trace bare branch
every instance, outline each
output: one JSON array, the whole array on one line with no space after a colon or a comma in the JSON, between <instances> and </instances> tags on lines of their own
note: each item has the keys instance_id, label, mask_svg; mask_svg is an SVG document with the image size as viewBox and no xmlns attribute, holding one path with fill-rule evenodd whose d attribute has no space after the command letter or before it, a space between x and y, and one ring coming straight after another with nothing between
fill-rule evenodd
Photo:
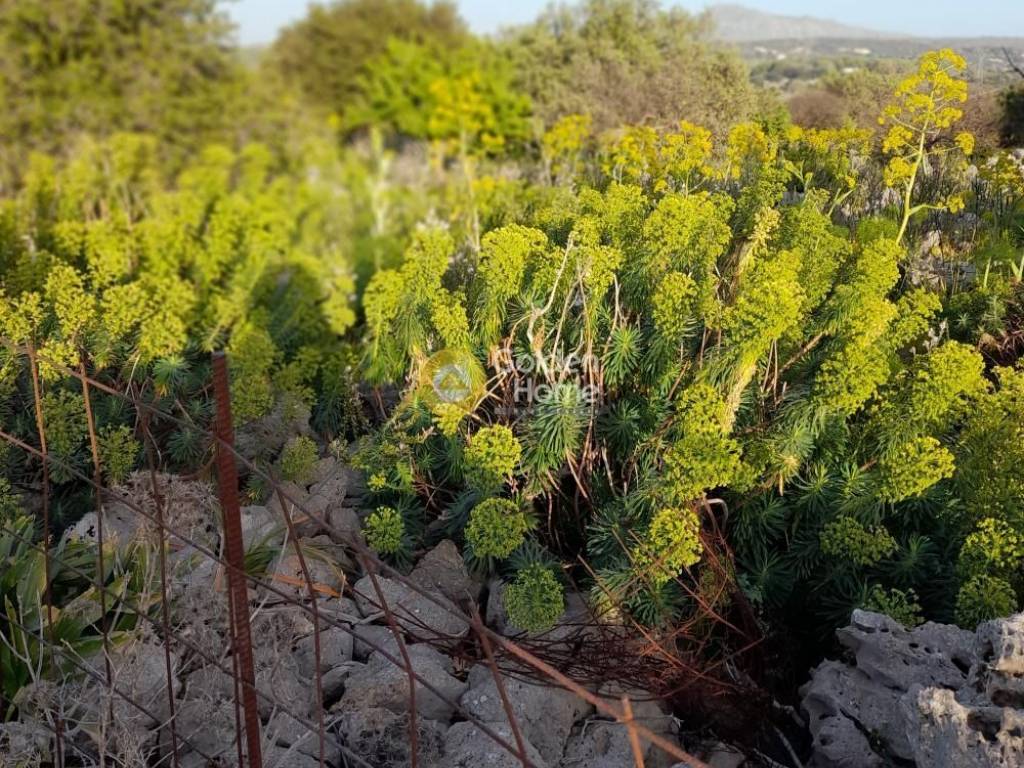
<instances>
[{"instance_id":1,"label":"bare branch","mask_svg":"<svg viewBox=\"0 0 1024 768\"><path fill-rule=\"evenodd\" d=\"M1007 62L1013 71L1017 73L1020 77L1024 78L1024 68L1023 68L1015 62L1011 53L1008 48L1004 47L1003 46L1002 51Z\"/></svg>"}]
</instances>

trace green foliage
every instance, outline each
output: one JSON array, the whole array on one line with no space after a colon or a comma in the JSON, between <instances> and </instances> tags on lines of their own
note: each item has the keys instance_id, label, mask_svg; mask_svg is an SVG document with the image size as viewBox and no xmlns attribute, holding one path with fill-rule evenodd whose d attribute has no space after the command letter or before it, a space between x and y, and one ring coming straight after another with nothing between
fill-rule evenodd
<instances>
[{"instance_id":1,"label":"green foliage","mask_svg":"<svg viewBox=\"0 0 1024 768\"><path fill-rule=\"evenodd\" d=\"M929 437L915 439L892 449L880 459L879 468L882 478L879 494L882 499L892 502L896 502L920 495L940 481L953 475L954 469L954 458L951 452L940 444L936 439Z\"/></svg>"},{"instance_id":2,"label":"green foliage","mask_svg":"<svg viewBox=\"0 0 1024 768\"><path fill-rule=\"evenodd\" d=\"M153 136L117 133L104 141L86 140L70 161L36 155L19 188L0 204L9 215L0 256L0 330L15 341L36 345L44 384L44 420L55 460L51 474L58 483L70 482L74 470L89 476L87 452L83 450L85 412L78 383L69 381L63 368L77 369L83 357L89 374L116 391L138 390L156 406L193 426L153 424L159 450L178 468L193 470L210 446L201 433L211 425L209 353L216 348L227 350L231 372L232 409L237 426L299 406L311 407L328 394L321 369L331 359L340 336L356 321L350 300L354 285L349 261L339 248L333 220L345 208L336 193L337 169L305 177L273 170L270 151L256 144L235 152L220 146L208 146L170 180L164 174ZM134 466L138 447L125 431L128 419L111 395L96 390L92 397L106 479L116 482ZM11 395L14 411L32 412L32 393L20 358L15 366L17 386ZM35 433L34 422L4 415L5 427L25 437Z\"/></svg>"},{"instance_id":3,"label":"green foliage","mask_svg":"<svg viewBox=\"0 0 1024 768\"><path fill-rule=\"evenodd\" d=\"M535 473L543 475L558 467L579 448L586 420L586 406L583 393L576 383L568 382L556 385L539 396L533 417L530 421L526 455L526 462Z\"/></svg>"},{"instance_id":4,"label":"green foliage","mask_svg":"<svg viewBox=\"0 0 1024 768\"><path fill-rule=\"evenodd\" d=\"M512 500L492 498L486 499L473 507L465 533L466 539L474 557L481 560L492 558L499 560L506 558L523 544L526 534L532 527L532 523L519 504Z\"/></svg>"},{"instance_id":5,"label":"green foliage","mask_svg":"<svg viewBox=\"0 0 1024 768\"><path fill-rule=\"evenodd\" d=\"M281 475L285 480L301 484L307 483L311 480L318 458L318 451L316 443L309 437L302 435L290 439L282 450L279 460Z\"/></svg>"},{"instance_id":6,"label":"green foliage","mask_svg":"<svg viewBox=\"0 0 1024 768\"><path fill-rule=\"evenodd\" d=\"M1005 577L1011 577L1019 573L1024 561L1024 536L1004 521L987 517L980 522L976 530L967 536L961 548L958 563L958 569L965 578L972 578L979 575L997 575Z\"/></svg>"},{"instance_id":7,"label":"green foliage","mask_svg":"<svg viewBox=\"0 0 1024 768\"><path fill-rule=\"evenodd\" d=\"M740 445L726 434L723 423L728 418L726 402L707 384L695 384L682 395L677 406L679 416L677 429L681 436L669 449L665 456L665 474L666 492L670 498L683 502L696 498L705 491L728 484L739 469Z\"/></svg>"},{"instance_id":8,"label":"green foliage","mask_svg":"<svg viewBox=\"0 0 1024 768\"><path fill-rule=\"evenodd\" d=\"M681 569L691 567L700 561L703 548L700 538L700 522L695 512L687 508L663 508L656 512L646 533L642 539L634 556L634 567L655 585L663 585L674 578Z\"/></svg>"},{"instance_id":9,"label":"green foliage","mask_svg":"<svg viewBox=\"0 0 1024 768\"><path fill-rule=\"evenodd\" d=\"M1001 138L1005 146L1018 146L1024 143L1024 87L1017 86L1006 90L1001 97L1001 102L1003 111L1000 128Z\"/></svg>"},{"instance_id":10,"label":"green foliage","mask_svg":"<svg viewBox=\"0 0 1024 768\"><path fill-rule=\"evenodd\" d=\"M995 576L980 574L972 578L961 587L956 600L956 618L958 625L971 630L984 621L1009 615L1017 610L1018 602L1012 586L1003 579Z\"/></svg>"},{"instance_id":11,"label":"green foliage","mask_svg":"<svg viewBox=\"0 0 1024 768\"><path fill-rule=\"evenodd\" d=\"M757 106L738 60L707 43L703 22L642 0L591 0L575 11L551 10L536 24L486 41L472 40L450 6L351 0L315 10L284 35L258 71L281 101L254 125L250 112L267 100L256 93L222 145L199 142L230 110L203 112L170 150L164 122L145 134L116 133L116 123L148 111L135 102L111 119L110 104L137 95L136 82L94 102L105 135L67 144L70 156L31 155L16 136L19 174L0 200L0 333L38 350L56 522L82 513L90 496L73 478L91 470L81 389L62 369L81 364L104 385L92 397L105 480L119 483L136 467L143 429L172 471L200 472L211 456L210 352L227 351L235 426L265 466L282 443L278 471L297 483L311 480L319 444L366 472L371 507L364 532L373 549L402 567L441 536L463 543L469 565L506 577L510 619L529 632L551 627L565 608L561 573L584 589L607 622L685 628L703 654L735 651L726 622L742 589L762 625L815 642L862 605L909 623L925 619L972 621L1014 608L1024 592L1024 377L1018 365L1024 317L1017 224L1024 220L1024 177L1012 157L980 158L967 174L970 138L952 136L966 86L954 53L929 54L892 96L883 137L858 128L793 126L768 100ZM32 379L24 355L0 350L0 428L37 445ZM38 489L40 462L14 450L0 453L7 488ZM195 8L196 46L219 38L202 25L208 5L186 2L153 10L171 28ZM129 392L175 418L142 416L107 392ZM316 436L272 441L258 439L308 417ZM70 50L45 64L48 78L82 60ZM0 60L31 79L18 41ZM24 26L38 3L0 14ZM257 546L249 566L259 571L271 553ZM87 51L95 29L76 21ZM67 108L96 95L83 86ZM315 108L305 114L288 85ZM99 19L121 12L100 2ZM876 97L873 79L856 99Z\"/></svg>"},{"instance_id":12,"label":"green foliage","mask_svg":"<svg viewBox=\"0 0 1024 768\"><path fill-rule=\"evenodd\" d=\"M962 77L967 65L965 59L950 49L928 52L920 57L918 71L910 75L900 83L895 92L895 100L887 106L879 120L881 125L890 125L883 142L883 151L891 156L884 173L885 184L900 191L902 200L901 223L896 239L900 242L913 215L930 208L944 208L955 212L964 206L962 198L954 195L938 205L927 202L913 204L917 176L922 166L951 150L937 146L937 140L964 116L962 105L967 99L967 81ZM957 133L953 146L964 155L972 155L975 139L969 132Z\"/></svg>"},{"instance_id":13,"label":"green foliage","mask_svg":"<svg viewBox=\"0 0 1024 768\"><path fill-rule=\"evenodd\" d=\"M504 594L504 602L511 624L520 629L533 633L545 632L552 627L565 610L563 587L552 570L540 564L532 564L517 572L512 582L507 585Z\"/></svg>"},{"instance_id":14,"label":"green foliage","mask_svg":"<svg viewBox=\"0 0 1024 768\"><path fill-rule=\"evenodd\" d=\"M39 681L63 682L78 670L64 655L51 653L43 639L57 644L68 653L85 658L102 651L104 631L113 646L128 639L142 624L138 611L149 611L160 599L153 553L143 544L136 545L120 558L108 552L105 561L106 571L98 576L107 592L105 614L97 585L97 547L70 538L52 547L47 565L34 518L22 511L12 498L6 481L0 481L0 602L5 607L0 614L0 695L10 708L3 713L4 719L16 714L16 707L24 705L25 695L18 695Z\"/></svg>"},{"instance_id":15,"label":"green foliage","mask_svg":"<svg viewBox=\"0 0 1024 768\"><path fill-rule=\"evenodd\" d=\"M735 53L708 44L705 23L678 8L662 9L653 0L586 0L576 7L551 7L534 23L510 32L504 42L515 67L519 84L533 99L539 115L547 125L570 114L589 114L597 132L646 121L663 125L683 119L718 130L748 115L756 105L744 64Z\"/></svg>"},{"instance_id":16,"label":"green foliage","mask_svg":"<svg viewBox=\"0 0 1024 768\"><path fill-rule=\"evenodd\" d=\"M402 445L403 480L395 483L386 467L376 476L384 493L429 493L449 531L468 538L472 508L513 480L517 498L550 520L538 539L570 557L579 545L595 565L590 592L609 615L659 623L685 621L700 611L683 596L714 576L694 509L728 507L728 541L738 554L738 580L773 618L813 616L820 627L844 622L851 608L872 602L908 620L911 614L949 619L956 611L956 556L981 518L994 517L1020 531L1015 438L1021 425L1015 374L993 370L1001 385L993 388L977 346L981 331L951 337L942 321L957 296L979 297L984 286L914 287L916 268L892 223L857 217L873 205L860 184L879 185L882 169L870 154L870 136L856 129L807 130L776 123L745 123L715 137L686 122L668 131L637 125L592 141L586 119L567 116L543 139L544 182L524 185L514 216L479 237L465 230L466 265L455 232L418 236L400 265L375 277L368 292L368 372L378 380L416 382L380 437L383 446ZM521 445L521 461L485 473L473 437L462 443L465 415L435 407L423 382L423 359L452 342L483 367L489 389L467 416ZM1006 485L991 489L984 456L995 454ZM931 182L913 194L932 195Z\"/></svg>"},{"instance_id":17,"label":"green foliage","mask_svg":"<svg viewBox=\"0 0 1024 768\"><path fill-rule=\"evenodd\" d=\"M232 109L241 107L242 72L229 46L230 24L215 0L27 0L0 7L0 92L6 105L0 125L10 155L4 159L18 164L28 150L57 151L79 134L108 135L119 130L148 131L169 145L194 149L202 142L228 135Z\"/></svg>"},{"instance_id":18,"label":"green foliage","mask_svg":"<svg viewBox=\"0 0 1024 768\"><path fill-rule=\"evenodd\" d=\"M453 5L446 2L422 3L417 0L334 0L327 4L311 6L306 17L282 31L275 42L270 55L272 65L281 70L288 83L297 87L309 101L328 111L341 115L365 91L361 81L374 71L381 56L398 43L417 45L436 56L465 41L467 32Z\"/></svg>"},{"instance_id":19,"label":"green foliage","mask_svg":"<svg viewBox=\"0 0 1024 768\"><path fill-rule=\"evenodd\" d=\"M885 590L876 584L872 589L864 606L867 610L883 613L908 628L917 626L922 623L921 613L922 609L913 590L904 591L897 589Z\"/></svg>"},{"instance_id":20,"label":"green foliage","mask_svg":"<svg viewBox=\"0 0 1024 768\"><path fill-rule=\"evenodd\" d=\"M100 462L106 481L111 484L117 484L126 480L136 464L141 450L141 445L134 437L132 429L125 425L105 427L98 435Z\"/></svg>"}]
</instances>

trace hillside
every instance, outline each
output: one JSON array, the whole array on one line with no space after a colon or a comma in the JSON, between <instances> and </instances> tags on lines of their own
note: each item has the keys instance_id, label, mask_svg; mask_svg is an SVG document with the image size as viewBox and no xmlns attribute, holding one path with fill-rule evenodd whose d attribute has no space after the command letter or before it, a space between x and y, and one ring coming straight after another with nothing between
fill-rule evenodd
<instances>
[{"instance_id":1,"label":"hillside","mask_svg":"<svg viewBox=\"0 0 1024 768\"><path fill-rule=\"evenodd\" d=\"M738 43L760 41L781 40L848 39L871 40L892 39L906 36L899 34L847 25L831 20L807 16L791 16L764 12L736 4L720 4L709 7L708 12L715 25L716 37L725 41Z\"/></svg>"}]
</instances>

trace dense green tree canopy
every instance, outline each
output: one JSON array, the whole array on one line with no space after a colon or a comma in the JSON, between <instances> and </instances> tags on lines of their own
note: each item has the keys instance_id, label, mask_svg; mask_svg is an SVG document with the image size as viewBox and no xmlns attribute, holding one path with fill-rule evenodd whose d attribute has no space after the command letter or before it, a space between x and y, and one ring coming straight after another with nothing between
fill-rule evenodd
<instances>
[{"instance_id":1,"label":"dense green tree canopy","mask_svg":"<svg viewBox=\"0 0 1024 768\"><path fill-rule=\"evenodd\" d=\"M274 45L271 55L284 74L314 103L340 114L363 91L359 81L367 72L367 64L384 54L393 40L425 46L436 54L460 45L468 40L469 35L453 4L445 1L425 4L417 0L338 0L327 4L313 4L305 18L284 30Z\"/></svg>"},{"instance_id":2,"label":"dense green tree canopy","mask_svg":"<svg viewBox=\"0 0 1024 768\"><path fill-rule=\"evenodd\" d=\"M241 89L240 71L230 38L230 25L215 0L19 0L0 4L0 98L5 106L0 117L0 131L12 162L29 149L53 150L66 148L68 137L81 133L106 135L118 130L146 131L175 146L196 137L214 138L229 131Z\"/></svg>"},{"instance_id":3,"label":"dense green tree canopy","mask_svg":"<svg viewBox=\"0 0 1024 768\"><path fill-rule=\"evenodd\" d=\"M704 19L690 16L678 8L663 10L652 0L588 0L577 7L557 6L546 11L536 23L509 32L505 39L522 88L533 98L537 112L548 124L569 113L590 113L598 130L616 128L624 124L650 122L666 124L683 118L716 129L747 116L756 107L754 92L747 79L746 67L735 54L712 46L707 39L709 27Z\"/></svg>"}]
</instances>

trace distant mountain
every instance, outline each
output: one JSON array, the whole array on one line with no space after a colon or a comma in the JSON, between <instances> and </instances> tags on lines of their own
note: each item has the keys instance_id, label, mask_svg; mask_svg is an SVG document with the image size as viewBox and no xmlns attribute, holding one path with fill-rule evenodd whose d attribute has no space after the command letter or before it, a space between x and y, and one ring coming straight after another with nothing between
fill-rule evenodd
<instances>
[{"instance_id":1,"label":"distant mountain","mask_svg":"<svg viewBox=\"0 0 1024 768\"><path fill-rule=\"evenodd\" d=\"M844 39L871 40L895 39L909 36L856 27L825 19L806 16L790 16L764 12L735 4L719 4L708 7L708 11L714 23L716 37L724 41L741 43L746 42L780 40Z\"/></svg>"}]
</instances>

